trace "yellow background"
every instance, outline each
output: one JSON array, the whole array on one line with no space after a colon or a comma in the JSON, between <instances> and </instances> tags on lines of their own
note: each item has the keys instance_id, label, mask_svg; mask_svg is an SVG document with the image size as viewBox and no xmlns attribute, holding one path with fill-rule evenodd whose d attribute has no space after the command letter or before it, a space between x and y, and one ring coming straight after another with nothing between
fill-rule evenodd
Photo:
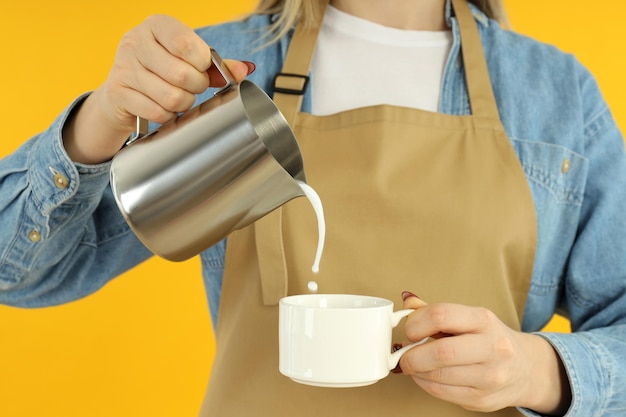
<instances>
[{"instance_id":1,"label":"yellow background","mask_svg":"<svg viewBox=\"0 0 626 417\"><path fill-rule=\"evenodd\" d=\"M197 259L180 264L153 259L112 282L96 294L61 307L27 310L0 307L0 416L14 417L31 416L196 416L210 372L214 349L212 330ZM28 138L47 127L59 112L79 94L94 88L104 80L114 55L117 42L124 32L152 13L170 13L193 27L230 19L252 9L255 0L206 1L112 0L105 2L31 0L9 2L0 13L1 62L0 73L0 157L8 154ZM583 0L507 0L506 4L514 29L574 53L595 74L621 127L626 126L626 59L621 32L626 5L622 0L602 3L598 8ZM568 322L557 317L548 325L549 330L568 331Z\"/></svg>"}]
</instances>

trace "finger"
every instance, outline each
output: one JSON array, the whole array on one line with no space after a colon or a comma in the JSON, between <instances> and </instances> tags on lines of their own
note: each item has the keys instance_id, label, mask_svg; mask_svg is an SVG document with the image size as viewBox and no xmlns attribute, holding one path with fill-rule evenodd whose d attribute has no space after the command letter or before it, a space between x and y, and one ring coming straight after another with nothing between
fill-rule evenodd
<instances>
[{"instance_id":1,"label":"finger","mask_svg":"<svg viewBox=\"0 0 626 417\"><path fill-rule=\"evenodd\" d=\"M247 74L245 75L249 75L251 74L256 70L256 66L253 62L247 61L242 61L247 67Z\"/></svg>"},{"instance_id":2,"label":"finger","mask_svg":"<svg viewBox=\"0 0 626 417\"><path fill-rule=\"evenodd\" d=\"M161 15L156 15L148 18L146 22L155 40L170 54L193 66L199 72L206 72L211 66L211 52L208 44L190 28L172 17ZM238 82L254 71L255 67L254 63L224 59L224 63Z\"/></svg>"},{"instance_id":3,"label":"finger","mask_svg":"<svg viewBox=\"0 0 626 417\"><path fill-rule=\"evenodd\" d=\"M160 44L172 55L179 58L193 66L198 72L204 72L209 68L211 61L210 47L190 28L185 25L181 22L169 16L159 15L149 17L146 21L147 26L151 32L155 40Z\"/></svg>"},{"instance_id":4,"label":"finger","mask_svg":"<svg viewBox=\"0 0 626 417\"><path fill-rule=\"evenodd\" d=\"M419 297L413 293L405 290L402 294L403 302L403 309L418 309L424 307L429 304L423 300ZM449 336L448 334L442 333L437 333L428 336L435 339ZM408 324L410 327L410 321L414 320L414 317L409 316L405 325L405 329ZM417 339L409 338L409 341L412 342L423 339L421 338Z\"/></svg>"},{"instance_id":5,"label":"finger","mask_svg":"<svg viewBox=\"0 0 626 417\"><path fill-rule=\"evenodd\" d=\"M195 103L195 95L181 88L173 86L154 74L146 71L142 76L126 84L131 88L145 95L161 107L168 112L182 112L188 110ZM154 118L149 120L156 121Z\"/></svg>"},{"instance_id":6,"label":"finger","mask_svg":"<svg viewBox=\"0 0 626 417\"><path fill-rule=\"evenodd\" d=\"M245 61L239 61L231 59L223 59L222 63L226 66L236 82L241 82L248 75L254 71L256 67L253 63ZM226 81L219 70L212 64L208 71L208 75L210 80L210 87L221 87L225 85Z\"/></svg>"},{"instance_id":7,"label":"finger","mask_svg":"<svg viewBox=\"0 0 626 417\"><path fill-rule=\"evenodd\" d=\"M195 71L180 65L167 65L167 63L159 65L151 64L158 69L157 74L176 85L195 93L202 93L208 86L217 87L222 86L226 83L220 73L212 64L211 51L209 45L190 28L175 19L168 16L158 15L147 18L147 25L157 43L163 47L167 54L180 59L184 63L189 64ZM255 69L255 64L247 63L224 58L223 63L232 74L236 82L240 82ZM152 58L145 57L146 62ZM149 54L153 58L156 54Z\"/></svg>"},{"instance_id":8,"label":"finger","mask_svg":"<svg viewBox=\"0 0 626 417\"><path fill-rule=\"evenodd\" d=\"M416 379L417 379L430 383L440 384L448 386L463 387L469 387L477 389L480 389L481 381L476 375L482 375L484 372L482 365L466 365L461 366L456 366L441 368L427 372L421 372L410 375Z\"/></svg>"},{"instance_id":9,"label":"finger","mask_svg":"<svg viewBox=\"0 0 626 417\"><path fill-rule=\"evenodd\" d=\"M424 307L429 304L413 293L405 290L402 294L403 302L403 309L418 309ZM438 338L450 336L445 333L436 333L428 336L436 339ZM410 321L414 319L414 318L409 317L406 324L410 325ZM422 339L420 339L410 339L414 341Z\"/></svg>"},{"instance_id":10,"label":"finger","mask_svg":"<svg viewBox=\"0 0 626 417\"><path fill-rule=\"evenodd\" d=\"M170 111L164 108L158 103L142 93L129 87L123 87L123 91L117 92L120 97L119 101L120 105L124 110L125 116L129 119L129 125L133 131L136 126L136 116L161 124L167 123L172 120L177 116L177 112Z\"/></svg>"},{"instance_id":11,"label":"finger","mask_svg":"<svg viewBox=\"0 0 626 417\"><path fill-rule=\"evenodd\" d=\"M429 377L425 377L421 375L412 375L411 377L419 386L430 394L438 398L443 399L455 395L459 398L475 395L475 388L467 385L451 385Z\"/></svg>"},{"instance_id":12,"label":"finger","mask_svg":"<svg viewBox=\"0 0 626 417\"><path fill-rule=\"evenodd\" d=\"M494 411L503 407L497 401L497 393L489 393L471 386L464 386L450 385L441 383L427 379L423 379L417 376L412 376L415 383L432 396L440 399L449 402L459 405L469 410L485 412Z\"/></svg>"},{"instance_id":13,"label":"finger","mask_svg":"<svg viewBox=\"0 0 626 417\"><path fill-rule=\"evenodd\" d=\"M496 367L488 367L480 364L475 365L461 366L441 368L434 371L414 374L411 376L427 382L449 386L464 387L471 387L478 391L487 392L495 392L505 390L510 386L507 372Z\"/></svg>"},{"instance_id":14,"label":"finger","mask_svg":"<svg viewBox=\"0 0 626 417\"><path fill-rule=\"evenodd\" d=\"M412 340L417 340L421 338L441 333L453 335L468 333L479 333L492 326L500 323L499 319L490 310L480 307L473 307L456 304L440 303L430 305L419 309L411 315L405 326L405 331L408 337Z\"/></svg>"},{"instance_id":15,"label":"finger","mask_svg":"<svg viewBox=\"0 0 626 417\"><path fill-rule=\"evenodd\" d=\"M145 47L140 50L137 57L145 68L173 86L177 87L192 93L199 94L205 91L209 86L209 76L206 71L199 71L192 65L182 59L171 54L159 44L153 43L151 47Z\"/></svg>"},{"instance_id":16,"label":"finger","mask_svg":"<svg viewBox=\"0 0 626 417\"><path fill-rule=\"evenodd\" d=\"M427 303L413 293L405 290L402 294L403 304L403 309L417 309L423 307L427 305Z\"/></svg>"},{"instance_id":17,"label":"finger","mask_svg":"<svg viewBox=\"0 0 626 417\"><path fill-rule=\"evenodd\" d=\"M437 377L443 368L475 365L484 363L489 360L492 354L483 337L479 335L471 334L449 337L437 339L409 351L404 354L400 360L401 366L405 374L416 374L432 372Z\"/></svg>"}]
</instances>

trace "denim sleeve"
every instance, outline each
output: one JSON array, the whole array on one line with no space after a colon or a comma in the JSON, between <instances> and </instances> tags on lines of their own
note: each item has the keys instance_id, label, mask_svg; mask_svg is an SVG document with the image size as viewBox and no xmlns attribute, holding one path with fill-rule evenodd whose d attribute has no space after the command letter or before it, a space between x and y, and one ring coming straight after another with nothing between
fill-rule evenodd
<instances>
[{"instance_id":1,"label":"denim sleeve","mask_svg":"<svg viewBox=\"0 0 626 417\"><path fill-rule=\"evenodd\" d=\"M583 96L591 103L599 103L588 111L585 132L585 154L589 161L589 171L576 239L571 249L567 269L563 270L561 308L571 321L572 334L540 333L556 350L564 363L572 392L572 401L566 417L626 416L626 306L626 217L623 212L626 205L626 154L624 150L624 140L609 110L604 103L595 82L588 77L582 85ZM523 411L528 415L535 415L527 410Z\"/></svg>"},{"instance_id":2,"label":"denim sleeve","mask_svg":"<svg viewBox=\"0 0 626 417\"><path fill-rule=\"evenodd\" d=\"M85 96L79 98L63 112L47 130L29 140L13 153L0 160L0 226L0 303L14 306L31 307L55 305L83 297L97 290L114 277L149 257L150 253L136 238L126 224L115 204L109 185L109 163L91 166L74 164L65 153L62 142L63 125L71 111L83 101Z\"/></svg>"},{"instance_id":3,"label":"denim sleeve","mask_svg":"<svg viewBox=\"0 0 626 417\"><path fill-rule=\"evenodd\" d=\"M573 335L549 334L545 336L553 345L564 360L572 386L573 398L570 416L622 416L626 414L626 334L626 217L623 210L626 205L626 158L623 138L607 110L588 127L587 153L590 161L590 169L576 242L571 252L568 268L565 272L564 305L572 324Z\"/></svg>"}]
</instances>

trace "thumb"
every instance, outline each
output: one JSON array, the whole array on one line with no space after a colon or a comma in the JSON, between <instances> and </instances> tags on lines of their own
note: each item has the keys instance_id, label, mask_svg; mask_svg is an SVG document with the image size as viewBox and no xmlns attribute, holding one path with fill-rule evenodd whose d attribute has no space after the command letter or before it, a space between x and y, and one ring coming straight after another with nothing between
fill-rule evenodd
<instances>
[{"instance_id":1,"label":"thumb","mask_svg":"<svg viewBox=\"0 0 626 417\"><path fill-rule=\"evenodd\" d=\"M413 293L405 290L402 294L403 304L403 309L417 309L428 305L428 303L423 300Z\"/></svg>"},{"instance_id":2,"label":"thumb","mask_svg":"<svg viewBox=\"0 0 626 417\"><path fill-rule=\"evenodd\" d=\"M428 304L412 292L408 291L403 291L401 295L403 302L403 309L418 309L427 306ZM399 361L397 365L391 372L397 374L403 373ZM402 348L407 343L395 343L393 346L393 350L394 352Z\"/></svg>"},{"instance_id":3,"label":"thumb","mask_svg":"<svg viewBox=\"0 0 626 417\"><path fill-rule=\"evenodd\" d=\"M245 77L253 72L256 68L254 63L247 61L240 61L229 59L224 59L222 62L237 82L241 82ZM208 70L209 78L211 82L210 85L213 87L220 87L225 85L226 81L218 69L215 65L211 65Z\"/></svg>"}]
</instances>

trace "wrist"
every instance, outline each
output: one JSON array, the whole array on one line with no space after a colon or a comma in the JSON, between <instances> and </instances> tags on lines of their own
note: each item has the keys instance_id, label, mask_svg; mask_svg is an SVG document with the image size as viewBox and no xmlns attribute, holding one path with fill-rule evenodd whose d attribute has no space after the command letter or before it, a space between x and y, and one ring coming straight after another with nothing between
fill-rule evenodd
<instances>
[{"instance_id":1,"label":"wrist","mask_svg":"<svg viewBox=\"0 0 626 417\"><path fill-rule=\"evenodd\" d=\"M133 130L128 130L111 128L96 103L98 91L95 91L73 109L63 127L62 138L65 150L72 161L88 165L94 165L109 161L122 146Z\"/></svg>"},{"instance_id":2,"label":"wrist","mask_svg":"<svg viewBox=\"0 0 626 417\"><path fill-rule=\"evenodd\" d=\"M565 415L571 402L571 393L569 383L564 366L557 352L547 340L535 334L521 333L529 360L530 366L530 374L527 380L527 385L517 406L530 409L541 414L557 416Z\"/></svg>"}]
</instances>

